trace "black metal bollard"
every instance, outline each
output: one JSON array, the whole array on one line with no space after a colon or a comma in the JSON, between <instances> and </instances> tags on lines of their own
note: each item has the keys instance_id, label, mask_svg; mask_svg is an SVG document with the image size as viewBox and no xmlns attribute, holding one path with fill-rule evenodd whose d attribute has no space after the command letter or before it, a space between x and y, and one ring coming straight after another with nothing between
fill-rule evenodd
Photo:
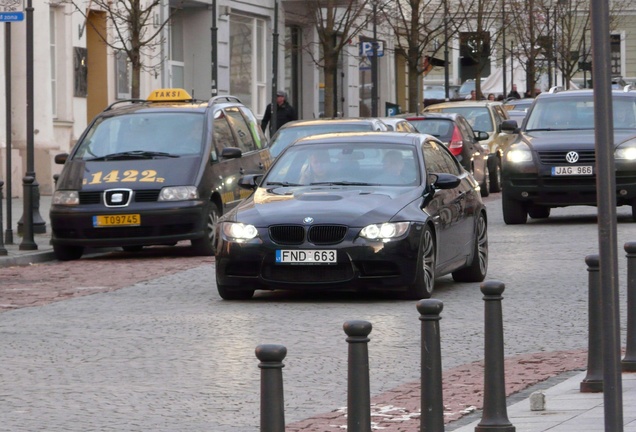
<instances>
[{"instance_id":1,"label":"black metal bollard","mask_svg":"<svg viewBox=\"0 0 636 432\"><path fill-rule=\"evenodd\" d=\"M3 240L3 215L2 211L3 201L3 192L2 190L5 182L0 180L0 256L3 256L8 254L7 250L5 247Z\"/></svg>"},{"instance_id":2,"label":"black metal bollard","mask_svg":"<svg viewBox=\"0 0 636 432\"><path fill-rule=\"evenodd\" d=\"M630 372L636 371L636 311L632 310L636 307L636 242L628 242L623 246L627 254L627 308L626 353L621 363L623 371Z\"/></svg>"},{"instance_id":3,"label":"black metal bollard","mask_svg":"<svg viewBox=\"0 0 636 432\"><path fill-rule=\"evenodd\" d=\"M475 432L513 432L517 429L510 423L507 414L505 384L503 328L502 310L501 301L503 299L502 294L505 289L505 283L498 281L486 281L479 286L484 295L485 307L485 353L484 360L485 364L484 373L484 404L481 422L475 428Z\"/></svg>"},{"instance_id":4,"label":"black metal bollard","mask_svg":"<svg viewBox=\"0 0 636 432\"><path fill-rule=\"evenodd\" d=\"M439 322L441 318L440 314L443 309L443 302L436 299L419 300L416 306L420 314L421 328L421 405L420 432L444 432L444 425L441 350L440 331Z\"/></svg>"},{"instance_id":5,"label":"black metal bollard","mask_svg":"<svg viewBox=\"0 0 636 432\"><path fill-rule=\"evenodd\" d=\"M23 239L19 246L19 250L37 250L38 247L34 240L32 204L33 205L32 197L33 191L33 185L36 178L28 175L23 177L23 194L24 210L23 219L24 219Z\"/></svg>"},{"instance_id":6,"label":"black metal bollard","mask_svg":"<svg viewBox=\"0 0 636 432\"><path fill-rule=\"evenodd\" d=\"M580 392L588 393L603 392L603 352L602 315L602 296L600 284L600 260L598 254L585 256L585 261L588 267L588 341L587 374L580 384Z\"/></svg>"},{"instance_id":7,"label":"black metal bollard","mask_svg":"<svg viewBox=\"0 0 636 432\"><path fill-rule=\"evenodd\" d=\"M345 332L348 336L346 340L349 344L348 351L348 396L347 419L347 432L371 432L370 393L368 350L369 335L372 329L372 324L366 321L352 320L344 323L343 327Z\"/></svg>"},{"instance_id":8,"label":"black metal bollard","mask_svg":"<svg viewBox=\"0 0 636 432\"><path fill-rule=\"evenodd\" d=\"M261 370L261 417L260 432L285 432L284 406L284 400L282 370L284 366L282 362L287 353L287 348L281 345L266 344L257 346L255 352L257 357L261 362L258 366Z\"/></svg>"}]
</instances>

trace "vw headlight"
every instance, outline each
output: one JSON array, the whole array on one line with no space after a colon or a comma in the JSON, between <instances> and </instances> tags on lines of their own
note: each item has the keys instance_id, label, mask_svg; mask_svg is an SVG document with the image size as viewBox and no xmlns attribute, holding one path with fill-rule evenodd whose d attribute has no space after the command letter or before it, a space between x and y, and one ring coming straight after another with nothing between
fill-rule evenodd
<instances>
[{"instance_id":1,"label":"vw headlight","mask_svg":"<svg viewBox=\"0 0 636 432\"><path fill-rule=\"evenodd\" d=\"M199 199L197 188L194 186L172 186L170 187L164 187L161 191L159 197L159 201L179 201Z\"/></svg>"},{"instance_id":2,"label":"vw headlight","mask_svg":"<svg viewBox=\"0 0 636 432\"><path fill-rule=\"evenodd\" d=\"M510 149L506 154L506 159L508 162L515 163L532 162L532 154L529 148L525 145L517 145Z\"/></svg>"},{"instance_id":3,"label":"vw headlight","mask_svg":"<svg viewBox=\"0 0 636 432\"><path fill-rule=\"evenodd\" d=\"M59 205L79 205L79 192L74 190L59 190L54 192L52 200L52 204Z\"/></svg>"},{"instance_id":4,"label":"vw headlight","mask_svg":"<svg viewBox=\"0 0 636 432\"><path fill-rule=\"evenodd\" d=\"M254 239L258 234L256 227L250 224L246 224L233 222L223 222L221 227L223 235L231 240L237 241Z\"/></svg>"},{"instance_id":5,"label":"vw headlight","mask_svg":"<svg viewBox=\"0 0 636 432\"><path fill-rule=\"evenodd\" d=\"M620 159L628 161L636 161L636 139L631 139L621 144L621 145L614 151L615 159Z\"/></svg>"},{"instance_id":6,"label":"vw headlight","mask_svg":"<svg viewBox=\"0 0 636 432\"><path fill-rule=\"evenodd\" d=\"M365 227L361 230L360 235L361 237L372 240L388 240L400 237L406 233L409 226L409 222L399 222L395 223L372 224Z\"/></svg>"}]
</instances>

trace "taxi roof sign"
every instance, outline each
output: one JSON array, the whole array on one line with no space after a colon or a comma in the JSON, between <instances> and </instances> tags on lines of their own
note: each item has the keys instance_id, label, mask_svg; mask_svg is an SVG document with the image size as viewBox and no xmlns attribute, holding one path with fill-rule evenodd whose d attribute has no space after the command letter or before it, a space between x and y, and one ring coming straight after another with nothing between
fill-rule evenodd
<instances>
[{"instance_id":1,"label":"taxi roof sign","mask_svg":"<svg viewBox=\"0 0 636 432\"><path fill-rule=\"evenodd\" d=\"M163 89L159 89L152 91L147 100L155 102L180 101L192 100L191 96L188 92L183 89L177 88L165 88Z\"/></svg>"}]
</instances>

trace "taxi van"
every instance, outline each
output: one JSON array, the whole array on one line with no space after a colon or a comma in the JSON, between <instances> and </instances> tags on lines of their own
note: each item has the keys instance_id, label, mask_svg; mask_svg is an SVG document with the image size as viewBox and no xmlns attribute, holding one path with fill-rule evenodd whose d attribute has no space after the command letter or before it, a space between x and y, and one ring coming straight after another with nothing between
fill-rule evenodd
<instances>
[{"instance_id":1,"label":"taxi van","mask_svg":"<svg viewBox=\"0 0 636 432\"><path fill-rule=\"evenodd\" d=\"M50 211L51 241L56 258L65 261L81 258L85 248L121 247L124 251L138 251L147 245L173 245L181 241L189 241L195 254L209 256L214 254L214 233L218 218L239 203L250 192L238 187L238 178L243 175L264 173L271 163L267 140L252 112L235 97L229 95L217 96L205 101L193 99L184 89L157 89L148 98L117 101L110 105L91 122L71 152L55 155L55 162L64 166L57 180Z\"/></svg>"}]
</instances>

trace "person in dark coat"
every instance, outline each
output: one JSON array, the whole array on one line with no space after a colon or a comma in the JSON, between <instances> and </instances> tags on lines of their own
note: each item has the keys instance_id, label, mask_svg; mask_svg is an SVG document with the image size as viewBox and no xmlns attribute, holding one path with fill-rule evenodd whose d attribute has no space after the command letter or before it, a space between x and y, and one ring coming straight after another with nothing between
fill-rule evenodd
<instances>
[{"instance_id":1,"label":"person in dark coat","mask_svg":"<svg viewBox=\"0 0 636 432\"><path fill-rule=\"evenodd\" d=\"M514 84L512 85L512 89L507 96L509 98L521 99L521 96L517 90L517 86L518 85Z\"/></svg>"},{"instance_id":2,"label":"person in dark coat","mask_svg":"<svg viewBox=\"0 0 636 432\"><path fill-rule=\"evenodd\" d=\"M298 118L296 111L286 100L287 96L284 91L277 91L277 103L276 130L270 131L270 136L273 136L277 129L289 121L297 120ZM271 103L267 105L261 124L262 131L265 131L271 119L271 114L272 108Z\"/></svg>"}]
</instances>

